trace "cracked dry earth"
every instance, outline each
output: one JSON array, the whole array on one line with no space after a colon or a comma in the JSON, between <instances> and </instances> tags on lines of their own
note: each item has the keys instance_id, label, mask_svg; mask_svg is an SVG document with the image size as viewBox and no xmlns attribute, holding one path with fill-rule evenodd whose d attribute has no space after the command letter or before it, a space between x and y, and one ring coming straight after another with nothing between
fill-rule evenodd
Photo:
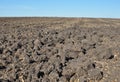
<instances>
[{"instance_id":1,"label":"cracked dry earth","mask_svg":"<svg viewBox=\"0 0 120 82\"><path fill-rule=\"evenodd\" d=\"M81 19L83 20L60 18L24 18L1 18L0 21L0 82L120 82L120 25L118 25L119 22L120 24L120 20L116 20L118 21L115 27L115 23L112 27L112 21L106 25L107 20L105 19L98 19L100 20L93 19ZM95 20L96 21L95 25L102 26L100 27L90 27L85 25L89 23L84 21L87 20L91 21ZM59 29L50 28L51 25L51 27L55 27L57 26L62 28L63 29L57 28ZM94 22L89 24L89 25L94 26ZM101 24L97 24L97 22L100 23ZM80 22L84 22L83 26L83 23ZM111 20L113 19L108 19ZM37 21L40 20L39 22ZM27 22L22 22L25 21ZM68 22L63 22L66 21Z\"/></svg>"}]
</instances>

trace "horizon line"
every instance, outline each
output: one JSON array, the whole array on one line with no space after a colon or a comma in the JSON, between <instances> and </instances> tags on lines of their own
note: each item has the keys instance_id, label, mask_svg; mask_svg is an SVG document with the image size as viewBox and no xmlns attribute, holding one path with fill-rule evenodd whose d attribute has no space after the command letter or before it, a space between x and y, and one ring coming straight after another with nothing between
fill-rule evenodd
<instances>
[{"instance_id":1,"label":"horizon line","mask_svg":"<svg viewBox=\"0 0 120 82\"><path fill-rule=\"evenodd\" d=\"M117 17L86 17L88 16L84 17L72 16L0 16L0 18L98 18L105 19L103 18L108 19L120 19L119 17L115 18Z\"/></svg>"}]
</instances>

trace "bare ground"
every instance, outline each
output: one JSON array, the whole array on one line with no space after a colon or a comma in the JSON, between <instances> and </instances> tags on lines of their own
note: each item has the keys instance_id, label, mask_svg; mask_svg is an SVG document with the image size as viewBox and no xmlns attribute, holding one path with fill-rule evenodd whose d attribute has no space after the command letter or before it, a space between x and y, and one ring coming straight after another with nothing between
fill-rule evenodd
<instances>
[{"instance_id":1,"label":"bare ground","mask_svg":"<svg viewBox=\"0 0 120 82\"><path fill-rule=\"evenodd\" d=\"M45 17L47 18L0 18L0 82L120 82L120 28L120 19L107 19L79 18L49 18Z\"/></svg>"}]
</instances>

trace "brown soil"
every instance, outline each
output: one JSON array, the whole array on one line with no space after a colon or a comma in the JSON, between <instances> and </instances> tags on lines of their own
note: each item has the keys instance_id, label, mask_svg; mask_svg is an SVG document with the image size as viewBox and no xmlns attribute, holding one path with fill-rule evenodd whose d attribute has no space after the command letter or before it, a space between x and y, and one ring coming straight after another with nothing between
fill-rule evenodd
<instances>
[{"instance_id":1,"label":"brown soil","mask_svg":"<svg viewBox=\"0 0 120 82\"><path fill-rule=\"evenodd\" d=\"M0 82L120 82L120 27L120 19L103 19L81 18L28 18L0 18Z\"/></svg>"}]
</instances>

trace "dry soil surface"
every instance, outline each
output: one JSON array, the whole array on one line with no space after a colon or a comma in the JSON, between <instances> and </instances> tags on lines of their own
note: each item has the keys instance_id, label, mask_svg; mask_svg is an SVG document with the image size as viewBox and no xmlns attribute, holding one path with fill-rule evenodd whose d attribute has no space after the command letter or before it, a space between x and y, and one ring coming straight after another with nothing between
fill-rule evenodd
<instances>
[{"instance_id":1,"label":"dry soil surface","mask_svg":"<svg viewBox=\"0 0 120 82\"><path fill-rule=\"evenodd\" d=\"M120 19L103 19L81 18L0 18L0 82L120 82Z\"/></svg>"}]
</instances>

